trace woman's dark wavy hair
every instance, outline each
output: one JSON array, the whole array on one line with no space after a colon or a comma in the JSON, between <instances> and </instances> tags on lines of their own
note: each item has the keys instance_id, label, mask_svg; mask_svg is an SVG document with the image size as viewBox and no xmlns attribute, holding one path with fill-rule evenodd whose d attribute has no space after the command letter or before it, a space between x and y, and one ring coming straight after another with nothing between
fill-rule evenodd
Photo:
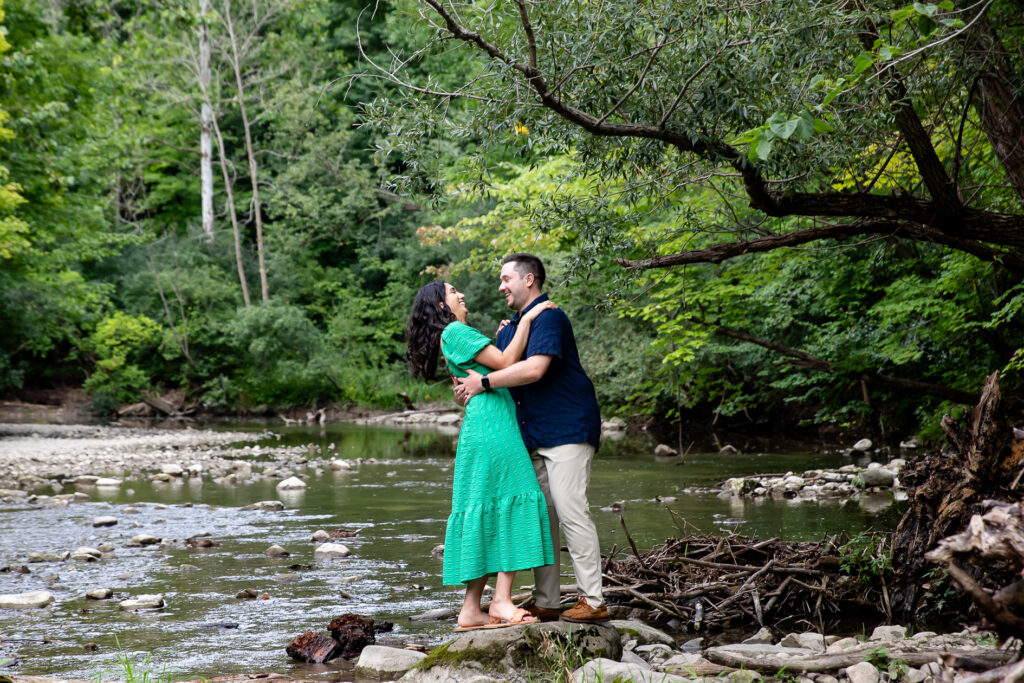
<instances>
[{"instance_id":1,"label":"woman's dark wavy hair","mask_svg":"<svg viewBox=\"0 0 1024 683\"><path fill-rule=\"evenodd\" d=\"M407 358L413 377L428 380L435 380L440 350L440 337L443 330L448 324L456 319L445 300L445 281L436 281L423 286L416 294L406 328L407 348Z\"/></svg>"}]
</instances>

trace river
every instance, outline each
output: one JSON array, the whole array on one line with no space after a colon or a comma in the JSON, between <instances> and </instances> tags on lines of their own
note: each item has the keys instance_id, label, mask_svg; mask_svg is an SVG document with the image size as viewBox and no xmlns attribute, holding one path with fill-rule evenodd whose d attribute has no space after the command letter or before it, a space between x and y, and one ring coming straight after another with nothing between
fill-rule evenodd
<instances>
[{"instance_id":1,"label":"river","mask_svg":"<svg viewBox=\"0 0 1024 683\"><path fill-rule=\"evenodd\" d=\"M352 611L395 623L394 632L379 637L381 643L437 645L450 634L451 622L410 621L409 617L435 608L458 606L462 591L440 586L441 560L430 552L443 541L455 447L453 435L339 424L325 428L274 428L278 435L262 445L307 445L311 453L306 490L277 492L273 478L234 486L195 476L163 485L137 478L116 489L84 488L92 500L64 507L0 506L0 565L24 564L30 552L59 552L111 542L115 556L98 562L32 563L29 574L0 572L0 594L49 589L57 598L53 607L28 611L0 610L0 661L13 657L2 672L89 678L108 670L118 647L136 656L151 652L156 669L166 665L175 679L270 670L334 680L355 680L349 663L339 661L319 666L292 664L284 653L285 643L307 629L324 630L333 616ZM683 463L653 457L654 442L641 437L605 441L592 466L591 503L604 551L630 552L620 520L621 511L633 539L643 551L679 533L739 533L760 538L815 540L826 534L892 528L898 516L888 497L859 501L749 500L720 498L712 489L727 477L837 467L853 461L840 453L772 452L737 442L743 453L690 452ZM118 597L163 593L168 605L156 613L119 611L118 600L86 601L86 590L111 587ZM353 551L346 559L315 560L312 533L341 528L359 532L340 541ZM139 532L180 541L204 532L219 544L210 548L124 548L125 542ZM284 511L242 510L241 506L271 498L284 501ZM352 471L322 467L324 458L363 459ZM115 515L118 525L94 529L91 521L98 515ZM285 558L268 558L264 551L274 543L291 552ZM268 599L245 600L234 597L248 587ZM266 425L233 425L232 430L262 432ZM563 552L564 582L571 583L571 568ZM521 573L516 584L530 584L531 574ZM252 450L252 461L261 461L260 451Z\"/></svg>"}]
</instances>

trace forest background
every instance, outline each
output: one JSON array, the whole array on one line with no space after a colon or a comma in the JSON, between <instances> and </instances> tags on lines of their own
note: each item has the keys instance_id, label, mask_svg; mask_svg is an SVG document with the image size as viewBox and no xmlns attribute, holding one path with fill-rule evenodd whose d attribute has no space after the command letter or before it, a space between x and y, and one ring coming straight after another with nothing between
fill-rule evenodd
<instances>
[{"instance_id":1,"label":"forest background","mask_svg":"<svg viewBox=\"0 0 1024 683\"><path fill-rule=\"evenodd\" d=\"M24 397L40 389L84 386L97 413L108 414L143 395L176 389L207 410L227 412L339 405L389 409L450 399L448 380L413 382L404 363L404 326L414 292L429 279L447 278L466 294L473 324L489 335L508 312L496 289L500 258L513 251L532 251L548 262L550 294L569 314L606 417L795 435L864 430L888 439L940 439L939 417L971 405L986 375L999 370L1012 392L1024 361L1024 147L1021 127L993 133L988 71L1004 84L1004 119L1024 112L1024 24L1015 2L844 5L833 3L513 3L452 5L406 0L375 4L341 0L2 0L0 111L0 396Z\"/></svg>"}]
</instances>

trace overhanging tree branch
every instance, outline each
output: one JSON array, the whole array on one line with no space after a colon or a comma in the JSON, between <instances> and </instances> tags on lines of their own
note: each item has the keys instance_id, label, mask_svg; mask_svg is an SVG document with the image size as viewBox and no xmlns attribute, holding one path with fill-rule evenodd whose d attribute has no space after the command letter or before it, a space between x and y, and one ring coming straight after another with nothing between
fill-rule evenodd
<instances>
[{"instance_id":1,"label":"overhanging tree branch","mask_svg":"<svg viewBox=\"0 0 1024 683\"><path fill-rule=\"evenodd\" d=\"M1024 254L996 249L975 241L946 235L921 225L900 221L880 220L831 225L802 230L745 241L729 242L706 248L652 257L647 259L633 259L615 258L616 262L627 269L642 270L700 263L717 263L746 254L770 251L782 248L791 248L826 239L842 240L857 236L873 234L908 237L920 241L929 241L970 253L982 260L998 263L1006 268L1024 272Z\"/></svg>"},{"instance_id":2,"label":"overhanging tree branch","mask_svg":"<svg viewBox=\"0 0 1024 683\"><path fill-rule=\"evenodd\" d=\"M537 65L534 29L525 15L525 5L520 6L520 16L527 34L530 55L528 63L516 61L495 44L460 23L442 0L424 0L443 20L444 28L453 38L466 42L523 75L539 98L541 105L595 136L648 139L662 142L684 152L719 159L733 167L741 176L750 206L772 217L803 216L830 216L857 219L893 219L918 224L919 229L901 226L902 233L911 238L947 245L1018 270L1024 261L1015 254L984 246L980 241L1011 248L1024 248L1024 216L1003 214L964 206L921 121L914 110L906 89L896 75L886 86L889 99L894 103L897 125L911 152L931 199L923 199L907 195L881 195L862 193L785 193L771 191L759 168L738 149L720 140L710 139L705 135L665 127L665 117L657 125L607 120L607 115L598 117L570 104L547 88L547 78ZM861 35L865 45L877 36L877 30L872 26ZM737 243L738 253L747 253L748 243Z\"/></svg>"},{"instance_id":3,"label":"overhanging tree branch","mask_svg":"<svg viewBox=\"0 0 1024 683\"><path fill-rule=\"evenodd\" d=\"M757 337L748 333L719 325L714 331L718 334L758 345L793 359L793 364L805 368L858 380L893 390L917 395L924 394L963 404L974 405L978 399L977 394L935 384L891 376L871 371L846 371L835 367L832 363L804 352L767 339Z\"/></svg>"}]
</instances>

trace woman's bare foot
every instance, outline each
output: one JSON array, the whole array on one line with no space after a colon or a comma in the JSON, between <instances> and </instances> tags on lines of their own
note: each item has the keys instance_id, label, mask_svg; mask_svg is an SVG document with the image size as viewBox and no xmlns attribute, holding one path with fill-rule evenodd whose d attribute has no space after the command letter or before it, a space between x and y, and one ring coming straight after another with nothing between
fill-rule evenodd
<instances>
[{"instance_id":1,"label":"woman's bare foot","mask_svg":"<svg viewBox=\"0 0 1024 683\"><path fill-rule=\"evenodd\" d=\"M478 608L477 610L468 612L465 610L459 612L457 619L458 627L467 628L476 626L487 625L491 623L491 616Z\"/></svg>"}]
</instances>

